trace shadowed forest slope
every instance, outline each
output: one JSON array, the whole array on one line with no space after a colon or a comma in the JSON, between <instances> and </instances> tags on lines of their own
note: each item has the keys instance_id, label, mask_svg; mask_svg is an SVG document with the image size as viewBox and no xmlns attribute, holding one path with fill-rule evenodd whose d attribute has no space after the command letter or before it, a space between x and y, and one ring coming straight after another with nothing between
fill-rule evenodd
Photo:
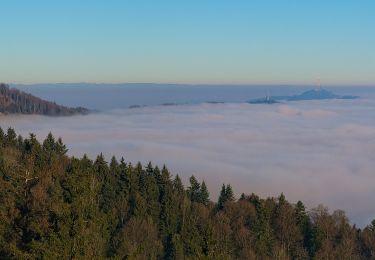
<instances>
[{"instance_id":1,"label":"shadowed forest slope","mask_svg":"<svg viewBox=\"0 0 375 260\"><path fill-rule=\"evenodd\" d=\"M9 88L7 84L0 83L0 112L6 114L38 114L50 116L67 116L77 114L87 114L89 111L86 109L81 107L75 108L71 108L59 105L55 103L44 100L27 93L18 90L13 88Z\"/></svg>"}]
</instances>

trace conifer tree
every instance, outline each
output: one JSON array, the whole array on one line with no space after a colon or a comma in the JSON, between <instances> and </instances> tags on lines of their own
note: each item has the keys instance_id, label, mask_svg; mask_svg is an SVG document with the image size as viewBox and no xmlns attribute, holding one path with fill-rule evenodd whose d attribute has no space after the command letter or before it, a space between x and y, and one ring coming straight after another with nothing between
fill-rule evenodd
<instances>
[{"instance_id":1,"label":"conifer tree","mask_svg":"<svg viewBox=\"0 0 375 260\"><path fill-rule=\"evenodd\" d=\"M200 190L201 188L199 183L195 177L196 176L192 175L189 180L190 180L190 187L188 189L188 193L190 197L191 201L196 202L200 202Z\"/></svg>"},{"instance_id":2,"label":"conifer tree","mask_svg":"<svg viewBox=\"0 0 375 260\"><path fill-rule=\"evenodd\" d=\"M231 201L231 202L235 200L234 194L232 188L230 184L228 184L226 188L225 193L226 201Z\"/></svg>"},{"instance_id":3,"label":"conifer tree","mask_svg":"<svg viewBox=\"0 0 375 260\"><path fill-rule=\"evenodd\" d=\"M43 149L48 152L52 152L55 151L55 140L51 132L50 131L43 143Z\"/></svg>"},{"instance_id":4,"label":"conifer tree","mask_svg":"<svg viewBox=\"0 0 375 260\"><path fill-rule=\"evenodd\" d=\"M178 174L175 177L174 181L173 179L173 187L177 194L183 194L184 192L184 188L181 180Z\"/></svg>"},{"instance_id":5,"label":"conifer tree","mask_svg":"<svg viewBox=\"0 0 375 260\"><path fill-rule=\"evenodd\" d=\"M208 205L209 201L209 193L206 185L204 181L203 181L201 185L200 192L200 197L199 202L205 205Z\"/></svg>"},{"instance_id":6,"label":"conifer tree","mask_svg":"<svg viewBox=\"0 0 375 260\"><path fill-rule=\"evenodd\" d=\"M2 128L0 126L0 147L3 146L4 142L5 144L5 139L6 137Z\"/></svg>"},{"instance_id":7,"label":"conifer tree","mask_svg":"<svg viewBox=\"0 0 375 260\"><path fill-rule=\"evenodd\" d=\"M226 187L224 183L222 186L218 200L217 206L219 210L223 209L224 205L224 204L226 201Z\"/></svg>"},{"instance_id":8,"label":"conifer tree","mask_svg":"<svg viewBox=\"0 0 375 260\"><path fill-rule=\"evenodd\" d=\"M14 129L10 127L7 129L7 133L5 137L5 142L9 145L13 145L13 147L16 143L16 140L17 136Z\"/></svg>"},{"instance_id":9,"label":"conifer tree","mask_svg":"<svg viewBox=\"0 0 375 260\"><path fill-rule=\"evenodd\" d=\"M227 185L223 184L222 187L219 197L218 201L218 205L217 206L219 210L224 208L225 203L229 202L233 202L235 200L233 191L231 185Z\"/></svg>"},{"instance_id":10,"label":"conifer tree","mask_svg":"<svg viewBox=\"0 0 375 260\"><path fill-rule=\"evenodd\" d=\"M56 149L57 153L61 155L65 155L68 151L68 149L67 149L65 144L62 141L61 137L59 137L56 144Z\"/></svg>"}]
</instances>

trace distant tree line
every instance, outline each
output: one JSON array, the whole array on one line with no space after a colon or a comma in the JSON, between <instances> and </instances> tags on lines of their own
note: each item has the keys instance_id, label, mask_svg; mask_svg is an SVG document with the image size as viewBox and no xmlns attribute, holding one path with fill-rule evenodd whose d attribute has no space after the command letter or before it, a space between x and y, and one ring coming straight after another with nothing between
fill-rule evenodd
<instances>
[{"instance_id":1,"label":"distant tree line","mask_svg":"<svg viewBox=\"0 0 375 260\"><path fill-rule=\"evenodd\" d=\"M81 107L75 108L71 108L59 105L55 103L44 100L27 93L18 90L13 88L9 88L9 86L5 84L0 83L0 113L9 114L17 113L18 114L38 114L52 116L64 116L78 114L84 114L89 113L87 109Z\"/></svg>"},{"instance_id":2,"label":"distant tree line","mask_svg":"<svg viewBox=\"0 0 375 260\"><path fill-rule=\"evenodd\" d=\"M104 258L121 259L375 259L375 220L362 230L350 224L343 211L337 210L331 213L323 205L308 211L300 200L295 204L288 202L283 194L276 198L263 199L254 194L247 195L243 194L236 200L231 185L223 185L217 203L210 201L206 184L191 176L188 188L184 187L178 175L172 176L166 166L160 168L149 163L145 168L139 163L133 165L122 158L118 161L114 156L108 164L102 154L93 161L86 156L80 159L67 156L67 149L60 138L56 140L50 133L41 144L32 133L27 139L17 135L11 127L5 132L0 129L0 259L100 259Z\"/></svg>"}]
</instances>

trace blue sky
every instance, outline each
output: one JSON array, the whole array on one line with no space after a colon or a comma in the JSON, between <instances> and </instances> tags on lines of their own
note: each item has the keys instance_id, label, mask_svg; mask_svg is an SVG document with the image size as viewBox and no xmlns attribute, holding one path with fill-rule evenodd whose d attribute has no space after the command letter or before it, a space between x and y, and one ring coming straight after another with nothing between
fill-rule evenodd
<instances>
[{"instance_id":1,"label":"blue sky","mask_svg":"<svg viewBox=\"0 0 375 260\"><path fill-rule=\"evenodd\" d=\"M375 1L337 1L297 1L241 1L181 0L93 1L53 0L49 1L35 0L2 0L0 4L0 81L12 83L69 82L124 82L254 84L315 84L318 78L326 85L375 85Z\"/></svg>"}]
</instances>

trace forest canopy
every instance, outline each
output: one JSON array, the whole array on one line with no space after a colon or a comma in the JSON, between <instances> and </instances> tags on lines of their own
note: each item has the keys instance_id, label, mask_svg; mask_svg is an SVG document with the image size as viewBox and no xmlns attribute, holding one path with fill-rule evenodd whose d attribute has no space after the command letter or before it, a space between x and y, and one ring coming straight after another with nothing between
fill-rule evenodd
<instances>
[{"instance_id":1,"label":"forest canopy","mask_svg":"<svg viewBox=\"0 0 375 260\"><path fill-rule=\"evenodd\" d=\"M112 157L108 162L101 153L94 161L87 157L77 158L67 155L67 148L60 138L56 139L51 133L40 143L32 133L28 138L21 137L11 128L4 131L0 127L0 259L79 259L83 258L146 259L375 259L375 220L362 230L351 224L342 210L330 211L322 205L308 211L302 202L289 203L283 194L276 198L261 198L254 193L243 194L237 199L230 184L223 184L217 202L211 201L206 183L192 175L186 188L179 176L171 173L166 166L158 167L150 163L144 167L141 163L132 164L124 159Z\"/></svg>"}]
</instances>

